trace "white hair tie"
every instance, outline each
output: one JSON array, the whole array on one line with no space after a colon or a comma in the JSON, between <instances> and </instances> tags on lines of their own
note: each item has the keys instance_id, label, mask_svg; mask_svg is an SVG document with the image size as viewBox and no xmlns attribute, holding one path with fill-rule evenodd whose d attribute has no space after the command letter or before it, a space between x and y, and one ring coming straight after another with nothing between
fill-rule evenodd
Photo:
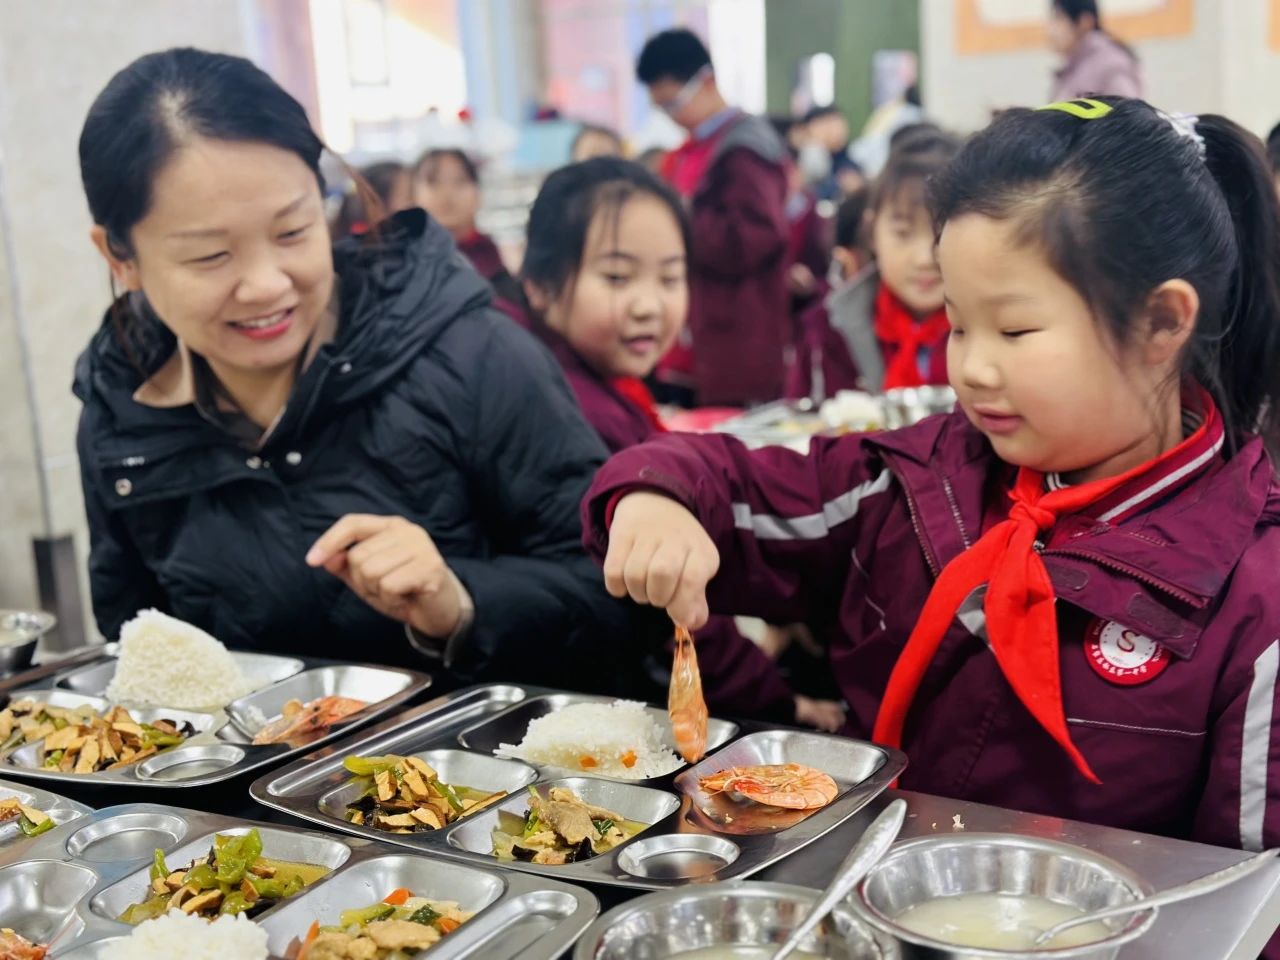
<instances>
[{"instance_id":1,"label":"white hair tie","mask_svg":"<svg viewBox=\"0 0 1280 960\"><path fill-rule=\"evenodd\" d=\"M1197 148L1200 157L1203 161L1206 156L1206 143L1204 138L1197 128L1199 117L1188 113L1180 113L1172 114L1162 111L1157 111L1161 117L1167 121L1178 135L1193 142Z\"/></svg>"}]
</instances>

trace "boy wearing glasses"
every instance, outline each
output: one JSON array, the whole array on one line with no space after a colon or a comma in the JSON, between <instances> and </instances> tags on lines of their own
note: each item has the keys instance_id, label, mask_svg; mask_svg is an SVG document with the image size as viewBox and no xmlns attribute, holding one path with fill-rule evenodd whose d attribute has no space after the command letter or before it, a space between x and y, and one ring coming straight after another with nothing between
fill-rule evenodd
<instances>
[{"instance_id":1,"label":"boy wearing glasses","mask_svg":"<svg viewBox=\"0 0 1280 960\"><path fill-rule=\"evenodd\" d=\"M666 156L661 172L688 203L692 229L689 330L692 340L691 364L688 344L678 344L657 371L662 385L693 386L700 405L747 406L777 399L782 395L785 350L789 339L789 294L787 284L786 148L770 124L729 105L718 88L709 53L699 38L689 30L672 28L648 39L637 62L637 77L648 89L652 102L689 133L689 140Z\"/></svg>"}]
</instances>

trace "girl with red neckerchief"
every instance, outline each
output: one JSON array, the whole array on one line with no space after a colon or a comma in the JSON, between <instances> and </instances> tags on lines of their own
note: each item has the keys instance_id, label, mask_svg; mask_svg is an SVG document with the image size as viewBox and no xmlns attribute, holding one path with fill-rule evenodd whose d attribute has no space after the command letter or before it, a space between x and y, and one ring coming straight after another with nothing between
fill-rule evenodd
<instances>
[{"instance_id":1,"label":"girl with red neckerchief","mask_svg":"<svg viewBox=\"0 0 1280 960\"><path fill-rule=\"evenodd\" d=\"M1280 744L1276 720L1280 666L1280 490L1266 448L1276 435L1280 370L1280 212L1260 142L1225 118L1169 116L1138 100L1106 99L1006 112L968 143L929 188L950 329L946 359L959 410L893 433L816 440L806 457L781 449L750 451L730 437L665 437L618 455L601 471L584 505L588 545L602 561L609 591L666 608L675 620L695 628L711 611L826 623L832 669L850 706L847 734L903 747L912 759L903 786L946 796L1248 849L1280 844Z\"/></svg>"}]
</instances>

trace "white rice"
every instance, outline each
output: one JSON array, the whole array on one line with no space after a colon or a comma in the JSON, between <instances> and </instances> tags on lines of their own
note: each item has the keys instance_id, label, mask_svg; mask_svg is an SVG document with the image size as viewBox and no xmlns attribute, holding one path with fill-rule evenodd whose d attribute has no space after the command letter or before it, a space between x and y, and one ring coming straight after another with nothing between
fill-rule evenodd
<instances>
[{"instance_id":1,"label":"white rice","mask_svg":"<svg viewBox=\"0 0 1280 960\"><path fill-rule=\"evenodd\" d=\"M101 950L100 960L229 960L265 960L268 956L268 936L265 930L243 916L222 915L212 922L176 910L138 925L128 937L110 942Z\"/></svg>"},{"instance_id":2,"label":"white rice","mask_svg":"<svg viewBox=\"0 0 1280 960\"><path fill-rule=\"evenodd\" d=\"M665 775L679 768L682 763L668 744L661 728L641 702L617 700L611 703L586 703L570 705L531 722L520 745L501 744L495 752L499 756L514 758L535 764L625 779L645 779ZM632 752L636 758L634 765L628 768L621 758Z\"/></svg>"},{"instance_id":3,"label":"white rice","mask_svg":"<svg viewBox=\"0 0 1280 960\"><path fill-rule=\"evenodd\" d=\"M113 702L158 706L188 710L217 710L253 690L254 684L247 680L226 648L211 636L192 625L154 610L144 610L122 626L116 671L105 694Z\"/></svg>"}]
</instances>

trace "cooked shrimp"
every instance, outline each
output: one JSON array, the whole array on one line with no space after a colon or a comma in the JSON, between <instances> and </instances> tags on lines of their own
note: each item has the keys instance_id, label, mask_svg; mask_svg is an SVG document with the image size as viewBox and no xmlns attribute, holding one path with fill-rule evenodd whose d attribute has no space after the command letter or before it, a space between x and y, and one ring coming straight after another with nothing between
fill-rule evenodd
<instances>
[{"instance_id":1,"label":"cooked shrimp","mask_svg":"<svg viewBox=\"0 0 1280 960\"><path fill-rule=\"evenodd\" d=\"M337 696L327 696L303 705L294 700L287 703L280 717L264 726L253 738L253 743L258 745L279 743L307 738L325 730L338 721L362 709L368 705L365 701Z\"/></svg>"},{"instance_id":2,"label":"cooked shrimp","mask_svg":"<svg viewBox=\"0 0 1280 960\"><path fill-rule=\"evenodd\" d=\"M706 753L708 721L708 709L704 699L696 652L690 632L682 626L677 626L675 633L676 644L670 685L668 706L676 749L687 762L694 763L701 759Z\"/></svg>"},{"instance_id":3,"label":"cooked shrimp","mask_svg":"<svg viewBox=\"0 0 1280 960\"><path fill-rule=\"evenodd\" d=\"M789 763L784 765L766 765L730 768L699 779L699 785L706 793L736 792L753 801L766 805L794 809L815 809L825 806L834 800L838 794L837 784L827 773L800 764Z\"/></svg>"}]
</instances>

